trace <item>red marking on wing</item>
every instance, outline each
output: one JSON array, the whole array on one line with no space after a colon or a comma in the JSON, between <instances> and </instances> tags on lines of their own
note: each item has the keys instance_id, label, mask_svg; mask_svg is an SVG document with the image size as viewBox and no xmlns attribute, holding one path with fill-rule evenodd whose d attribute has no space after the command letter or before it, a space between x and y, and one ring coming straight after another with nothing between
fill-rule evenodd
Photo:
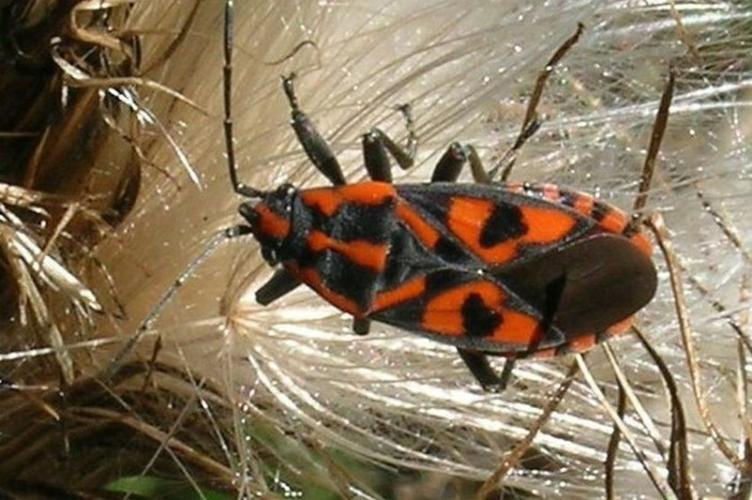
<instances>
[{"instance_id":1,"label":"red marking on wing","mask_svg":"<svg viewBox=\"0 0 752 500\"><path fill-rule=\"evenodd\" d=\"M555 203L559 203L560 197L560 192L559 187L553 184L542 184L542 193L544 198Z\"/></svg>"},{"instance_id":2,"label":"red marking on wing","mask_svg":"<svg viewBox=\"0 0 752 500\"><path fill-rule=\"evenodd\" d=\"M524 187L523 183L514 181L511 181L504 184L503 185L504 188L509 191L515 193L523 193L524 191Z\"/></svg>"},{"instance_id":3,"label":"red marking on wing","mask_svg":"<svg viewBox=\"0 0 752 500\"><path fill-rule=\"evenodd\" d=\"M587 217L591 217L592 212L594 204L594 198L588 194L582 193L572 193L575 198L573 205L574 209L583 215Z\"/></svg>"},{"instance_id":4,"label":"red marking on wing","mask_svg":"<svg viewBox=\"0 0 752 500\"><path fill-rule=\"evenodd\" d=\"M553 358L557 356L557 348L549 348L537 351L534 352L531 357L538 359L549 359Z\"/></svg>"},{"instance_id":5,"label":"red marking on wing","mask_svg":"<svg viewBox=\"0 0 752 500\"><path fill-rule=\"evenodd\" d=\"M309 248L315 252L326 250L331 250L340 253L354 263L372 270L376 272L380 272L384 270L387 256L387 246L375 244L369 242L360 240L345 242L339 241L332 238L320 231L316 230L312 230L308 236L308 242Z\"/></svg>"},{"instance_id":6,"label":"red marking on wing","mask_svg":"<svg viewBox=\"0 0 752 500\"><path fill-rule=\"evenodd\" d=\"M520 207L523 215L523 219L529 228L527 234L522 237L522 242L526 244L550 244L565 238L569 232L573 229L576 224L576 219L567 213L556 209L552 209L522 206L524 207Z\"/></svg>"},{"instance_id":7,"label":"red marking on wing","mask_svg":"<svg viewBox=\"0 0 752 500\"><path fill-rule=\"evenodd\" d=\"M631 327L634 321L634 316L630 316L612 325L605 331L608 336L619 335L627 332Z\"/></svg>"},{"instance_id":8,"label":"red marking on wing","mask_svg":"<svg viewBox=\"0 0 752 500\"><path fill-rule=\"evenodd\" d=\"M610 206L606 206L606 212L600 221L598 222L600 227L605 231L617 234L621 234L627 226L629 222L629 218L625 213L609 205Z\"/></svg>"},{"instance_id":9,"label":"red marking on wing","mask_svg":"<svg viewBox=\"0 0 752 500\"><path fill-rule=\"evenodd\" d=\"M423 315L421 326L425 331L452 336L469 335L470 332L465 331L465 319L462 313L462 306L471 294L475 294L479 296L487 308L499 314L503 321L487 336L482 337L489 342L515 344L526 346L537 344L541 335L539 321L535 318L526 314L506 308L504 304L506 298L503 291L493 283L481 280L457 286L438 295L427 303Z\"/></svg>"},{"instance_id":10,"label":"red marking on wing","mask_svg":"<svg viewBox=\"0 0 752 500\"><path fill-rule=\"evenodd\" d=\"M348 298L329 289L323 282L317 270L313 268L301 268L293 263L287 263L286 268L293 276L313 289L319 295L334 306L343 311L349 313L358 318L363 318L363 313L355 302Z\"/></svg>"},{"instance_id":11,"label":"red marking on wing","mask_svg":"<svg viewBox=\"0 0 752 500\"><path fill-rule=\"evenodd\" d=\"M300 195L304 204L326 216L332 216L343 204L352 203L363 205L380 205L395 197L395 189L391 184L380 182L367 182L363 183L332 187L311 189L302 191Z\"/></svg>"},{"instance_id":12,"label":"red marking on wing","mask_svg":"<svg viewBox=\"0 0 752 500\"><path fill-rule=\"evenodd\" d=\"M653 247L652 243L648 237L644 232L638 232L631 236L630 239L635 246L647 256L651 256L653 252Z\"/></svg>"},{"instance_id":13,"label":"red marking on wing","mask_svg":"<svg viewBox=\"0 0 752 500\"><path fill-rule=\"evenodd\" d=\"M408 281L392 290L382 292L376 295L371 312L378 312L418 297L424 293L426 289L426 282L425 277L421 276Z\"/></svg>"},{"instance_id":14,"label":"red marking on wing","mask_svg":"<svg viewBox=\"0 0 752 500\"><path fill-rule=\"evenodd\" d=\"M431 225L419 214L404 202L400 200L396 207L396 216L406 224L427 248L433 248L439 240L441 235L438 230Z\"/></svg>"},{"instance_id":15,"label":"red marking on wing","mask_svg":"<svg viewBox=\"0 0 752 500\"><path fill-rule=\"evenodd\" d=\"M572 215L555 208L550 208L527 206L519 206L523 224L528 228L526 234L516 238L512 238L492 246L486 247L480 244L481 234L494 209L494 203L490 200L465 197L454 197L451 202L447 224L449 229L467 246L487 263L495 265L506 263L516 258L522 245L531 244L549 244L554 243L566 237L575 226L577 221Z\"/></svg>"},{"instance_id":16,"label":"red marking on wing","mask_svg":"<svg viewBox=\"0 0 752 500\"><path fill-rule=\"evenodd\" d=\"M597 345L598 341L596 334L583 334L568 340L570 341L566 344L567 348L567 351L573 353L582 353L587 351L591 349Z\"/></svg>"}]
</instances>

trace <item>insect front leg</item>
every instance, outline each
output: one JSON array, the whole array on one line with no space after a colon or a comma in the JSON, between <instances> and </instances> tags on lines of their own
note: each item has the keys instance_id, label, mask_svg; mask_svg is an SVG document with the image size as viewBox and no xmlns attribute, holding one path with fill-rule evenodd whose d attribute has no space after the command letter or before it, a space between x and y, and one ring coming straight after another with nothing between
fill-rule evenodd
<instances>
[{"instance_id":1,"label":"insect front leg","mask_svg":"<svg viewBox=\"0 0 752 500\"><path fill-rule=\"evenodd\" d=\"M261 305L265 306L273 302L297 288L302 284L285 269L279 269L273 274L271 278L258 289L255 294L256 301Z\"/></svg>"},{"instance_id":2,"label":"insect front leg","mask_svg":"<svg viewBox=\"0 0 752 500\"><path fill-rule=\"evenodd\" d=\"M363 136L362 141L365 165L371 179L375 181L392 182L391 167L388 155L392 156L403 170L410 168L414 163L417 150L417 135L414 128L414 122L409 104L404 104L397 108L404 116L408 133L407 141L404 147L399 145L381 130L375 127L369 132Z\"/></svg>"},{"instance_id":3,"label":"insect front leg","mask_svg":"<svg viewBox=\"0 0 752 500\"><path fill-rule=\"evenodd\" d=\"M310 118L300 109L293 84L295 73L283 78L283 87L291 108L292 126L300 142L309 158L319 171L324 175L335 185L342 185L346 184L344 175L336 157L331 148L317 130Z\"/></svg>"}]
</instances>

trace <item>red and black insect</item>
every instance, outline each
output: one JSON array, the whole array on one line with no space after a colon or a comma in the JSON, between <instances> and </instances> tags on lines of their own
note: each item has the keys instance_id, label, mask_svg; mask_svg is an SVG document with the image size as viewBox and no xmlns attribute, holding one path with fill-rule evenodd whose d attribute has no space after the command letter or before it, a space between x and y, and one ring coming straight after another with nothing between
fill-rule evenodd
<instances>
[{"instance_id":1,"label":"red and black insect","mask_svg":"<svg viewBox=\"0 0 752 500\"><path fill-rule=\"evenodd\" d=\"M235 192L256 201L242 203L238 210L247 223L234 229L233 235L253 233L268 264L281 267L255 296L265 306L304 283L331 304L354 317L353 331L366 335L371 321L386 323L454 345L474 376L486 389L504 385L487 361L487 354L512 357L547 356L588 349L605 336L625 329L633 315L653 298L657 281L649 240L623 212L588 195L550 185L491 184L473 148L454 142L436 165L430 183L392 185L390 154L403 169L412 166L417 141L409 108L401 107L407 123L408 139L404 149L376 128L363 137L364 160L371 181L348 185L335 155L298 104L291 76L283 79L283 86L292 110L292 127L312 163L334 186L302 190L287 184L267 192L238 182L232 150L232 124L228 110L226 126L230 176ZM456 183L463 165L470 160L476 184ZM230 68L231 38L226 39L226 67ZM229 105L230 79L226 68L226 101Z\"/></svg>"},{"instance_id":2,"label":"red and black insect","mask_svg":"<svg viewBox=\"0 0 752 500\"><path fill-rule=\"evenodd\" d=\"M412 166L417 140L409 107L400 108L405 117L409 136L403 148L375 127L363 137L363 153L371 181L348 185L335 155L298 104L291 75L282 81L292 112L292 127L312 163L334 186L302 189L287 184L267 192L238 181L230 109L232 40L231 3L227 1L225 47L225 129L230 179L235 192L254 201L243 202L238 209L245 222L224 232L221 240L252 233L260 245L263 257L279 270L256 293L257 301L266 306L304 283L335 307L354 316L353 329L358 334L367 334L371 321L383 322L455 346L466 365L484 388L503 388L511 363L500 378L490 366L487 355L499 355L513 359L531 356L545 357L590 348L602 338L625 329L634 314L653 298L657 281L649 239L623 212L586 194L547 184L491 183L473 147L453 143L435 167L430 183L392 185L390 155L403 169ZM462 166L469 161L475 183L457 183ZM174 291L170 291L143 324L145 329ZM219 240L192 264L177 281L177 287Z\"/></svg>"}]
</instances>

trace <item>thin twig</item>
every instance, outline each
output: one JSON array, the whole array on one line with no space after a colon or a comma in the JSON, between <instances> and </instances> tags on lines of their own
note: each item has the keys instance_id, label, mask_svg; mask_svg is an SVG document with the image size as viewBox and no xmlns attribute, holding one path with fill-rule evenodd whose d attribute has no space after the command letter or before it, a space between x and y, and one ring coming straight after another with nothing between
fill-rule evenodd
<instances>
[{"instance_id":1,"label":"thin twig","mask_svg":"<svg viewBox=\"0 0 752 500\"><path fill-rule=\"evenodd\" d=\"M556 66L566 54L578 41L584 29L583 23L578 23L575 33L566 40L556 51L539 74L529 101L519 134L512 147L498 160L496 164L489 172L489 177L493 179L501 168L502 172L500 178L502 182L508 180L516 159L516 153L529 138L539 127L536 110L541 98L546 82Z\"/></svg>"},{"instance_id":2,"label":"thin twig","mask_svg":"<svg viewBox=\"0 0 752 500\"><path fill-rule=\"evenodd\" d=\"M585 379L596 399L600 402L603 409L608 413L612 420L626 440L651 481L662 498L670 498L669 489L663 480L661 475L650 462L644 452L638 445L632 433L620 417L618 413L608 401L603 393L581 354L575 354L576 360Z\"/></svg>"},{"instance_id":3,"label":"thin twig","mask_svg":"<svg viewBox=\"0 0 752 500\"><path fill-rule=\"evenodd\" d=\"M722 453L741 473L746 474L752 469L752 465L741 460L728 445L710 417L710 412L701 387L701 376L699 368L682 285L682 279L675 253L662 218L659 214L655 214L645 222L654 234L666 262L669 273L674 302L687 361L693 393L703 424L718 448Z\"/></svg>"},{"instance_id":4,"label":"thin twig","mask_svg":"<svg viewBox=\"0 0 752 500\"><path fill-rule=\"evenodd\" d=\"M546 404L542 409L541 413L533 424L529 428L527 435L522 439L510 450L504 455L499 466L489 478L484 483L476 494L476 498L480 500L487 498L494 489L498 487L500 481L504 478L511 468L515 466L532 444L535 437L547 422L555 410L558 406L574 380L574 378L578 371L578 363L574 362L565 375L565 379L561 381L554 391L549 394Z\"/></svg>"},{"instance_id":5,"label":"thin twig","mask_svg":"<svg viewBox=\"0 0 752 500\"><path fill-rule=\"evenodd\" d=\"M648 412L635 393L627 377L619 365L617 357L608 343L604 343L602 347L605 353L619 384L620 388L625 394L629 401L635 409L645 429L655 445L657 450L664 456L666 451L666 446L661 438L660 432L655 425Z\"/></svg>"},{"instance_id":6,"label":"thin twig","mask_svg":"<svg viewBox=\"0 0 752 500\"><path fill-rule=\"evenodd\" d=\"M668 367L640 329L633 325L632 330L636 335L657 366L660 372L670 396L671 414L671 429L668 468L668 480L673 490L679 498L694 498L691 486L691 477L686 420L678 389L672 374Z\"/></svg>"},{"instance_id":7,"label":"thin twig","mask_svg":"<svg viewBox=\"0 0 752 500\"><path fill-rule=\"evenodd\" d=\"M607 457L605 463L605 484L606 498L610 500L614 499L614 468L621 436L621 432L618 426L614 425L613 430L607 448ZM619 417L623 419L625 413L627 400L625 391L622 385L619 383L619 390L617 412Z\"/></svg>"},{"instance_id":8,"label":"thin twig","mask_svg":"<svg viewBox=\"0 0 752 500\"><path fill-rule=\"evenodd\" d=\"M659 107L653 127L651 137L642 172L638 194L633 206L633 212L638 213L643 209L647 201L647 191L652 182L656 161L662 140L664 136L669 116L669 110L672 100L675 81L675 72L670 65L668 80L660 100Z\"/></svg>"}]
</instances>

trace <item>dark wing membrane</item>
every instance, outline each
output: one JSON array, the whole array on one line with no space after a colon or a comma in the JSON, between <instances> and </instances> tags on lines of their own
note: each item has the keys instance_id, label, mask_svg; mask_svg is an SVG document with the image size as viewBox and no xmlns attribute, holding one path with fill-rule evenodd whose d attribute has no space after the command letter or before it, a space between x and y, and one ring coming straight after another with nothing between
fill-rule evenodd
<instances>
[{"instance_id":1,"label":"dark wing membrane","mask_svg":"<svg viewBox=\"0 0 752 500\"><path fill-rule=\"evenodd\" d=\"M420 217L454 245L474 256L485 268L502 266L533 258L552 249L582 237L596 230L597 225L595 221L562 204L510 191L499 185L460 184L450 183L434 183L423 185L406 185L397 187L399 196L416 217ZM448 246L445 240L443 247Z\"/></svg>"},{"instance_id":2,"label":"dark wing membrane","mask_svg":"<svg viewBox=\"0 0 752 500\"><path fill-rule=\"evenodd\" d=\"M612 234L600 233L551 250L535 258L496 269L493 274L510 288L518 297L539 311L545 308L546 294L552 283L563 281L563 288L551 322L570 340L580 335L604 332L610 327L631 316L648 303L654 296L657 285L656 271L651 259L627 238Z\"/></svg>"}]
</instances>

